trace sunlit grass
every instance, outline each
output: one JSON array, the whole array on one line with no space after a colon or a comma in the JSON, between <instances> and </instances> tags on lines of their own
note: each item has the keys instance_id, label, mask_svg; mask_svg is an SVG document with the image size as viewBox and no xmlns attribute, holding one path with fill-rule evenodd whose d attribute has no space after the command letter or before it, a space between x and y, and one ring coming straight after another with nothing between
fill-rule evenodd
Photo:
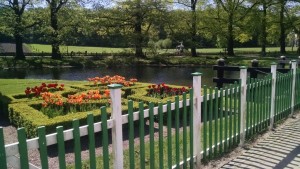
<instances>
[{"instance_id":1,"label":"sunlit grass","mask_svg":"<svg viewBox=\"0 0 300 169\"><path fill-rule=\"evenodd\" d=\"M67 46L61 45L60 48L62 53L66 53L68 52L70 53L72 51L77 53L79 52L83 53L86 51L89 53L118 53L128 51L134 52L132 48L118 48L102 47L98 47L78 46ZM51 45L43 44L27 44L27 45L32 51L37 53L41 52L50 53L51 51ZM234 48L235 53L257 53L261 52L261 48L259 47L250 47L246 48ZM197 49L197 52L210 54L211 53L224 53L224 49L222 48L201 48ZM280 51L280 47L267 47L265 52L278 52ZM160 53L172 53L176 52L176 49L172 48L170 49L163 49L157 51ZM292 47L286 47L286 51L292 51ZM294 51L296 50L295 48Z\"/></svg>"},{"instance_id":2,"label":"sunlit grass","mask_svg":"<svg viewBox=\"0 0 300 169\"><path fill-rule=\"evenodd\" d=\"M37 80L31 79L0 79L0 92L4 95L13 95L15 94L24 93L25 90L27 86L37 86L42 85L40 84L44 82L47 83L54 83L56 82L61 84L62 83L66 85L70 85L81 84L88 83L85 81L77 81L59 80L49 80L35 79Z\"/></svg>"}]
</instances>

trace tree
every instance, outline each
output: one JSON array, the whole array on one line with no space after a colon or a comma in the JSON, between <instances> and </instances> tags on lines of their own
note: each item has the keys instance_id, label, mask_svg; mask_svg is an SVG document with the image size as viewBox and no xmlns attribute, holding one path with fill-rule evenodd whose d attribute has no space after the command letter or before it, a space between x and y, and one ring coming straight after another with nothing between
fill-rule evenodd
<instances>
[{"instance_id":1,"label":"tree","mask_svg":"<svg viewBox=\"0 0 300 169\"><path fill-rule=\"evenodd\" d=\"M58 13L61 8L69 1L67 0L46 0L47 4L48 3L50 10L50 24L52 29L51 36L52 55L52 59L61 59L62 57L60 50L60 46L61 40L59 39L59 35L58 18Z\"/></svg>"},{"instance_id":2,"label":"tree","mask_svg":"<svg viewBox=\"0 0 300 169\"><path fill-rule=\"evenodd\" d=\"M188 18L188 22L190 25L190 29L191 45L191 53L193 57L196 57L197 55L196 49L197 45L197 23L198 23L197 19L197 15L196 11L198 2L198 0L176 0L175 3L183 5L186 7L190 8L191 12L190 18ZM204 1L203 2L204 4Z\"/></svg>"},{"instance_id":3,"label":"tree","mask_svg":"<svg viewBox=\"0 0 300 169\"><path fill-rule=\"evenodd\" d=\"M8 8L12 11L13 11L13 15L11 15L8 12L7 15L8 16L10 15L10 16L11 17L7 18L9 23L10 19L13 19L12 25L13 29L13 35L15 40L16 50L15 59L19 59L21 60L25 59L25 56L23 50L23 33L26 28L23 23L22 18L24 11L26 7L31 1L32 0L1 0L0 2L0 6Z\"/></svg>"},{"instance_id":4,"label":"tree","mask_svg":"<svg viewBox=\"0 0 300 169\"><path fill-rule=\"evenodd\" d=\"M124 37L128 38L128 42L134 46L135 56L139 58L145 58L146 56L143 51L143 49L146 45L149 38L149 33L155 29L159 29L159 25L160 21L157 20L162 19L164 15L162 14L165 10L164 3L157 1L136 0L119 1L115 7L108 9L103 9L99 10L98 17L94 18L94 22L96 22L98 35L102 36L106 36L110 34L116 35L120 34Z\"/></svg>"},{"instance_id":5,"label":"tree","mask_svg":"<svg viewBox=\"0 0 300 169\"><path fill-rule=\"evenodd\" d=\"M292 38L293 44L291 45L298 44L297 53L300 54L300 18L298 14L298 12L300 8L299 4L292 4L292 8L291 6L290 10L286 10L287 22L287 24L291 26L292 31L291 32L293 37Z\"/></svg>"},{"instance_id":6,"label":"tree","mask_svg":"<svg viewBox=\"0 0 300 169\"><path fill-rule=\"evenodd\" d=\"M257 1L251 2L247 2L252 4L248 7L246 7L246 0L216 0L216 3L219 4L226 13L227 15L227 38L226 36L227 42L227 54L230 56L234 56L234 24L238 21L242 20L250 11L257 3ZM238 17L237 18L237 14L240 9L243 9L244 11L242 15Z\"/></svg>"},{"instance_id":7,"label":"tree","mask_svg":"<svg viewBox=\"0 0 300 169\"><path fill-rule=\"evenodd\" d=\"M267 38L267 11L268 7L272 5L272 0L261 0L262 9L261 24L260 40L261 46L261 52L262 56L266 56L266 52Z\"/></svg>"},{"instance_id":8,"label":"tree","mask_svg":"<svg viewBox=\"0 0 300 169\"><path fill-rule=\"evenodd\" d=\"M279 0L279 16L280 32L280 36L279 40L280 44L280 52L283 54L287 53L286 52L285 47L286 45L285 46L286 40L285 42L286 37L286 33L285 31L286 29L284 21L284 16L285 6L287 2L286 0Z\"/></svg>"}]
</instances>

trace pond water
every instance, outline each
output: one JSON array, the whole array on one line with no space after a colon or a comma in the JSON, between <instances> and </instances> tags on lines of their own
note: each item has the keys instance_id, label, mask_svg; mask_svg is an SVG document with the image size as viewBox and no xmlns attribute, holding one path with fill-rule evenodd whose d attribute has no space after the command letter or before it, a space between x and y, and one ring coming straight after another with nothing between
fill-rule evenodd
<instances>
[{"instance_id":1,"label":"pond water","mask_svg":"<svg viewBox=\"0 0 300 169\"><path fill-rule=\"evenodd\" d=\"M165 83L170 84L192 86L192 77L191 73L197 72L201 72L203 74L202 79L202 85L215 86L212 79L216 74L211 67L161 67L141 66L138 67L129 67L107 68L82 69L76 68L59 68L29 69L16 69L0 70L0 78L6 79L10 78L29 79L45 79L68 80L86 80L90 77L110 75L119 75L123 76L127 78L137 78L140 82L159 83ZM225 73L225 77L232 78L239 78L239 72L228 72L230 73Z\"/></svg>"}]
</instances>

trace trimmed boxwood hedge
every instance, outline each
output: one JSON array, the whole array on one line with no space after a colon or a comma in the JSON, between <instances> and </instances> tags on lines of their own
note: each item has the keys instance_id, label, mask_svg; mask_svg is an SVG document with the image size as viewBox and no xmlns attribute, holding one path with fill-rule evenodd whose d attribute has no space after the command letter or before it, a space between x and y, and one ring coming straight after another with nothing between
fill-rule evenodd
<instances>
[{"instance_id":1,"label":"trimmed boxwood hedge","mask_svg":"<svg viewBox=\"0 0 300 169\"><path fill-rule=\"evenodd\" d=\"M95 116L95 121L99 121L101 117L100 116L100 107L97 109L84 112L71 113L64 115L54 117L50 118L37 109L38 105L43 102L41 98L32 97L27 99L24 93L12 95L0 95L0 111L8 110L10 122L17 127L24 127L29 138L37 136L36 130L38 126L45 126L47 134L55 132L57 126L64 126L64 130L65 129L71 128L73 119L77 119L80 121L80 125L86 124L87 113L91 113ZM151 102L157 104L160 102L165 103L169 100L174 101L174 97L168 97L163 99L146 96L147 92L148 86L153 84L145 83L141 83L137 82L134 86L122 87L122 110L123 114L127 114L128 109L127 104L129 99L134 101L134 111L138 111L138 105L140 101L144 102L144 107L147 108L148 103ZM60 91L54 92L60 94L64 97L66 97L70 94L80 93L84 92L88 90L93 90L98 89L103 90L107 89L107 85L92 86L94 85L81 84L83 85L77 84L79 85L70 85L66 87L64 91ZM96 101L96 103L105 105L105 103L100 103L105 100ZM111 111L111 108L107 106L107 111L110 115ZM174 87L178 88L183 86L175 86L169 85L170 87Z\"/></svg>"},{"instance_id":2,"label":"trimmed boxwood hedge","mask_svg":"<svg viewBox=\"0 0 300 169\"><path fill-rule=\"evenodd\" d=\"M37 127L41 126L45 126L47 134L48 133L56 132L55 131L56 126L64 126L64 129L71 128L73 119L77 119L80 121L80 125L86 124L87 113L91 113L95 116L95 121L100 121L100 108L92 110L85 112L81 112L71 113L64 115L51 118L31 106L33 104L38 104L38 102L17 103L9 104L9 118L11 122L18 127L24 127L26 131L28 137L33 137L37 135L36 131ZM122 98L122 110L123 114L126 114L128 109L127 104L128 100ZM138 109L138 102L134 102L134 110L137 111ZM111 108L107 107L108 114L112 113L111 112ZM144 105L145 107L148 105Z\"/></svg>"},{"instance_id":3,"label":"trimmed boxwood hedge","mask_svg":"<svg viewBox=\"0 0 300 169\"><path fill-rule=\"evenodd\" d=\"M148 104L151 102L157 105L159 103L167 103L168 99L169 100L172 102L176 101L175 100L175 97L173 96L162 98L156 98L148 96L147 97L147 92L148 86L145 88L137 88L132 90L132 94L131 95L127 97L127 99L137 101L142 101ZM170 87L175 88L180 88L184 86L167 85ZM182 96L180 96L179 97L182 101ZM187 98L189 98L189 94L187 94Z\"/></svg>"}]
</instances>

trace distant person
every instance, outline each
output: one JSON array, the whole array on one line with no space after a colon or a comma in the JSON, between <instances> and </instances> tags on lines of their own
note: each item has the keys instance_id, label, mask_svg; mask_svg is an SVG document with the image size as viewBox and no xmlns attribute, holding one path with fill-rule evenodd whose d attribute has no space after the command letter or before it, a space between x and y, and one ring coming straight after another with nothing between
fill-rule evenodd
<instances>
[{"instance_id":1,"label":"distant person","mask_svg":"<svg viewBox=\"0 0 300 169\"><path fill-rule=\"evenodd\" d=\"M179 46L178 44L176 47L177 54L182 54L184 49L183 41L182 43L181 41Z\"/></svg>"}]
</instances>

